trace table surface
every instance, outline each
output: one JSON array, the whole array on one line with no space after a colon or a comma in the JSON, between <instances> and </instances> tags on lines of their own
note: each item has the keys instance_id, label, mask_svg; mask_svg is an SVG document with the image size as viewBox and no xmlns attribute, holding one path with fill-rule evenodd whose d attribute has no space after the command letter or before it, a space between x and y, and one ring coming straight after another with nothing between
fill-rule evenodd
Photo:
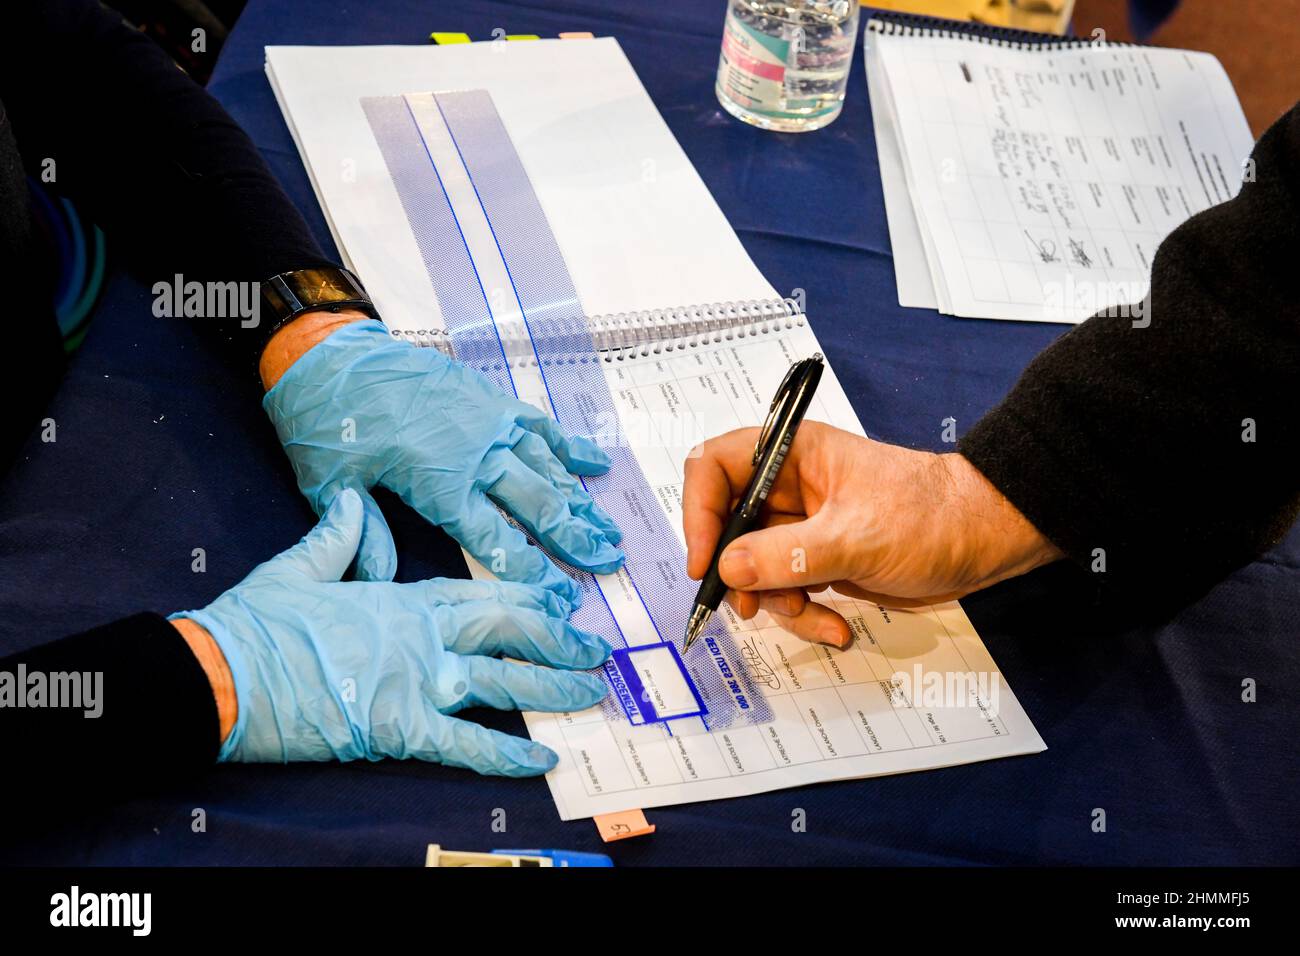
<instances>
[{"instance_id":1,"label":"table surface","mask_svg":"<svg viewBox=\"0 0 1300 956\"><path fill-rule=\"evenodd\" d=\"M657 834L604 847L589 821L561 823L543 780L507 781L419 763L221 767L199 780L117 807L91 807L51 835L6 835L0 861L83 864L421 864L427 842L463 849L534 845L608 851L618 863L939 863L1228 864L1300 862L1296 769L1300 532L1161 627L1140 627L1096 609L1072 569L1053 567L968 598L963 604L1049 748L1041 755L647 811ZM683 0L634 5L578 0L552 4L334 0L252 0L226 46L210 89L246 128L328 249L329 234L262 69L264 44L419 43L431 30L555 34L583 30L617 37L652 97L760 268L778 290L805 289L812 322L869 435L886 441L942 450L941 421L951 415L963 431L1004 394L1023 366L1064 327L958 319L898 307L862 63L855 57L844 114L824 131L794 137L756 131L722 114L712 92L724 5ZM149 607L162 612L204 605L258 563L297 540L314 522L250 383L235 383L184 324L153 319L146 285L117 274L50 413L60 423L57 444L31 443L0 487L0 646L4 652ZM401 558L399 580L467 573L455 544L386 495ZM139 740L122 742L123 760L167 760ZM484 712L483 723L523 734L519 715ZM206 574L189 568L196 546L207 551ZM192 832L192 812L206 810L207 832ZM1257 702L1242 701L1242 682L1257 682ZM1105 810L1105 832L1094 832L1095 810ZM791 826L802 809L807 831Z\"/></svg>"}]
</instances>

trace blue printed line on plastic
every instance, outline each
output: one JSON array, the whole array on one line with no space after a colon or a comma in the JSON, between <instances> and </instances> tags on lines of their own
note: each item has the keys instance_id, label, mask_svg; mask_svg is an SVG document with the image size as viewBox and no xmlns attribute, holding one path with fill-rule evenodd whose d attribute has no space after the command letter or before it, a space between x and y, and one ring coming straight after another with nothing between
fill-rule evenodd
<instances>
[{"instance_id":1,"label":"blue printed line on plastic","mask_svg":"<svg viewBox=\"0 0 1300 956\"><path fill-rule=\"evenodd\" d=\"M454 147L469 179L503 265L527 332L531 346L553 416L560 420L560 415L552 394L549 378L546 373L542 357L539 353L532 326L528 318L528 311L521 300L508 259L506 257L473 175L465 159L452 125L448 122L440 100L449 93L434 97L441 117L446 125ZM636 582L629 573L629 580L636 595L661 642L665 639ZM577 313L582 314L575 293L572 299ZM586 478L579 476L578 481L587 489ZM595 356L594 343L590 350L593 357Z\"/></svg>"},{"instance_id":2,"label":"blue printed line on plastic","mask_svg":"<svg viewBox=\"0 0 1300 956\"><path fill-rule=\"evenodd\" d=\"M433 99L473 190L512 288L555 417L569 433L592 435L599 420L618 421L613 401L564 259L519 158L486 91L434 94ZM477 269L472 262L464 234L418 121L403 97L384 97L377 100L404 100L405 128L383 120L386 109L367 104L366 111L422 251L459 359L477 367L485 360L480 342L484 317L497 336L492 372L501 372L515 386ZM660 639L683 632L694 589L682 573L684 555L630 448L620 440L605 449L615 462L609 475L582 482L595 499L625 529L626 577ZM715 618L706 632L705 652L696 650L685 672L713 728L772 720L770 704L754 689L726 628ZM617 631L622 645L628 646L602 590L589 574L575 572L585 597L594 588L602 602L584 601L574 616L577 626L607 634ZM485 314L468 318L456 309L472 272ZM430 166L441 187L441 202L422 201ZM420 164L411 162L412 132L419 142ZM453 228L461 240L454 252L447 249ZM645 579L656 582L646 592ZM619 709L610 698L604 706Z\"/></svg>"},{"instance_id":3,"label":"blue printed line on plastic","mask_svg":"<svg viewBox=\"0 0 1300 956\"><path fill-rule=\"evenodd\" d=\"M563 256L527 174L486 90L435 94L435 98L509 274L556 417L568 431L591 435L593 410L609 422L617 419L614 402ZM609 474L586 483L596 501L625 529L626 572L659 635L683 633L695 587L681 572L685 556L631 449L621 442L605 449L615 463ZM765 698L754 689L726 628L716 618L708 630L714 653L693 655L696 666L711 660L717 671L695 673L713 692L730 698L736 714L747 722L772 718ZM717 727L733 722L715 709ZM645 578L654 582L647 592Z\"/></svg>"},{"instance_id":4,"label":"blue printed line on plastic","mask_svg":"<svg viewBox=\"0 0 1300 956\"><path fill-rule=\"evenodd\" d=\"M362 97L361 104L394 184L449 331L456 332L458 357L488 376L499 389L517 397L514 382L508 371L508 362L479 273L441 177L410 106L404 97ZM430 171L439 188L436 194L426 188ZM459 244L447 242L453 232ZM468 283L472 274L473 288Z\"/></svg>"},{"instance_id":5,"label":"blue printed line on plastic","mask_svg":"<svg viewBox=\"0 0 1300 956\"><path fill-rule=\"evenodd\" d=\"M473 262L463 229L411 105L405 97L363 97L362 104L413 233L459 358L486 375L501 391L518 394L477 266ZM552 556L557 566L578 582L584 600L571 616L574 625L585 631L607 635L617 634L622 646L628 643L603 591L591 576ZM507 515L507 520L525 536L531 546L541 547L529 532ZM438 197L428 195L427 178L430 171L438 184ZM467 294L471 273L480 296ZM496 349L491 348L483 330L490 329ZM604 710L613 712L613 703L605 703ZM453 231L459 243L451 242ZM594 592L599 602L590 600Z\"/></svg>"}]
</instances>

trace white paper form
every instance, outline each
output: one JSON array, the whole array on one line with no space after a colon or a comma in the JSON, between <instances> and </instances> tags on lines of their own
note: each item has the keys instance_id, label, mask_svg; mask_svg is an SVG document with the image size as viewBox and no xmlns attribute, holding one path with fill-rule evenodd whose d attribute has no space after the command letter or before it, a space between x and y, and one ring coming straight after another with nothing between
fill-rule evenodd
<instances>
[{"instance_id":1,"label":"white paper form","mask_svg":"<svg viewBox=\"0 0 1300 956\"><path fill-rule=\"evenodd\" d=\"M487 89L513 141L565 257L578 294L589 315L634 311L676 304L772 298L775 292L755 267L645 91L614 39L456 44L451 46L266 47L268 74L338 244L390 326L403 329L440 327L433 291L359 100L363 97L464 89ZM660 266L672 262L670 276Z\"/></svg>"},{"instance_id":2,"label":"white paper form","mask_svg":"<svg viewBox=\"0 0 1300 956\"><path fill-rule=\"evenodd\" d=\"M489 90L545 212L587 314L616 313L701 303L772 298L775 293L754 267L612 40L407 48L268 48L268 70L338 240L392 327L412 330L438 326L436 299L359 100L422 90L482 88ZM744 644L744 658L778 716L773 723L709 733L698 719L640 727L592 711L565 715L525 714L530 733L562 756L547 779L563 819L620 810L733 796L813 782L929 768L1041 750L1044 745L957 604L910 613L830 596L859 635L854 647L842 652L807 645L761 619L731 623ZM680 539L681 467L689 448L703 438L760 421L789 363L821 349L801 317L781 328L604 365L610 389L642 470ZM421 118L421 132L478 273L491 285L505 271L485 213L447 141ZM620 580L614 575L599 581L629 646L660 640L635 600L619 600ZM810 416L861 433L861 426L832 371L826 369ZM514 370L520 398L547 407L541 376L525 368ZM690 712L681 690L664 683L656 689L671 712ZM501 312L484 289L498 323L517 316L508 303Z\"/></svg>"},{"instance_id":3,"label":"white paper form","mask_svg":"<svg viewBox=\"0 0 1300 956\"><path fill-rule=\"evenodd\" d=\"M668 732L660 725L642 727L604 720L598 709L569 715L526 714L530 735L561 753L560 765L546 778L564 820L628 809L730 797L824 781L903 772L1041 751L1044 744L957 602L910 612L888 609L828 592L819 598L847 618L856 641L844 651L803 642L775 624L765 612L743 623L724 604L722 611L754 679L773 707L774 722L714 732ZM677 350L614 365L607 375L628 433L643 436L635 448L642 469L683 542L680 509L684 462L691 443L676 436L715 435L760 422L788 364L821 350L810 327L796 322L788 329L734 341ZM829 366L807 416L861 434L861 425Z\"/></svg>"},{"instance_id":4,"label":"white paper form","mask_svg":"<svg viewBox=\"0 0 1300 956\"><path fill-rule=\"evenodd\" d=\"M1081 44L1022 48L961 38L879 34L871 42L879 56L917 218L932 255L929 264L940 308L960 316L1078 323L1100 309L1137 302L1146 294L1154 252L1164 236L1188 217L1236 194L1253 140L1222 65L1210 54L1154 48Z\"/></svg>"}]
</instances>

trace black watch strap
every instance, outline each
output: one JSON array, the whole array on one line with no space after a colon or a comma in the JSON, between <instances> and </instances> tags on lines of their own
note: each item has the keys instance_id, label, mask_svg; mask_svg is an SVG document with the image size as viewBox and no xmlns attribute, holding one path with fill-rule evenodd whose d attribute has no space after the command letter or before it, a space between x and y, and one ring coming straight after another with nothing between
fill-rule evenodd
<instances>
[{"instance_id":1,"label":"black watch strap","mask_svg":"<svg viewBox=\"0 0 1300 956\"><path fill-rule=\"evenodd\" d=\"M260 283L261 305L270 321L265 333L265 341L269 341L275 332L302 313L321 310L335 312L350 308L360 310L378 319L378 314L359 280L348 270L336 266L295 270L278 274Z\"/></svg>"}]
</instances>

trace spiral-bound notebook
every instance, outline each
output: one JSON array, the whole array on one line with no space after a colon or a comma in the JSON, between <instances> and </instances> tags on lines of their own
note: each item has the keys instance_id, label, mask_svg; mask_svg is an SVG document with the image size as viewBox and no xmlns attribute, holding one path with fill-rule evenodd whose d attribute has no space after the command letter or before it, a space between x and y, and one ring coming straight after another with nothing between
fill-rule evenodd
<instances>
[{"instance_id":1,"label":"spiral-bound notebook","mask_svg":"<svg viewBox=\"0 0 1300 956\"><path fill-rule=\"evenodd\" d=\"M762 300L708 303L581 317L581 330L591 338L591 349L602 362L620 366L653 356L657 362L661 357L716 345L767 336L781 337L806 323L799 301L793 298L773 298ZM514 367L536 366L540 362L533 334L523 319L495 321L494 334L499 340L500 359ZM390 329L392 335L421 347L433 347L454 358L459 358L453 334L444 327Z\"/></svg>"},{"instance_id":2,"label":"spiral-bound notebook","mask_svg":"<svg viewBox=\"0 0 1300 956\"><path fill-rule=\"evenodd\" d=\"M1045 746L957 603L903 612L825 592L858 636L843 652L801 642L763 615L744 623L726 612L686 656L677 654L696 585L684 576L681 504L683 466L692 445L735 428L759 425L790 362L822 351L805 313L815 311L816 288L779 295L759 273L612 39L419 47L267 48L267 72L339 247L374 299L392 334L449 352L509 391L554 415L567 430L596 437L615 460L610 472L585 484L623 529L627 566L615 576L574 575L584 594L574 622L607 637L616 650L605 670L612 690L602 706L576 714L525 714L529 733L561 755L547 782L563 818L741 795L820 781L901 772L1039 751ZM863 428L829 366L808 415L860 434Z\"/></svg>"},{"instance_id":3,"label":"spiral-bound notebook","mask_svg":"<svg viewBox=\"0 0 1300 956\"><path fill-rule=\"evenodd\" d=\"M866 24L864 53L900 303L966 317L1076 323L1103 309L1121 309L1144 299L1156 249L1165 235L1193 214L1232 197L1240 189L1253 139L1230 81L1217 59L1206 53L1053 36L901 14L879 14ZM1146 320L1140 305L1131 316L1139 326Z\"/></svg>"}]
</instances>

